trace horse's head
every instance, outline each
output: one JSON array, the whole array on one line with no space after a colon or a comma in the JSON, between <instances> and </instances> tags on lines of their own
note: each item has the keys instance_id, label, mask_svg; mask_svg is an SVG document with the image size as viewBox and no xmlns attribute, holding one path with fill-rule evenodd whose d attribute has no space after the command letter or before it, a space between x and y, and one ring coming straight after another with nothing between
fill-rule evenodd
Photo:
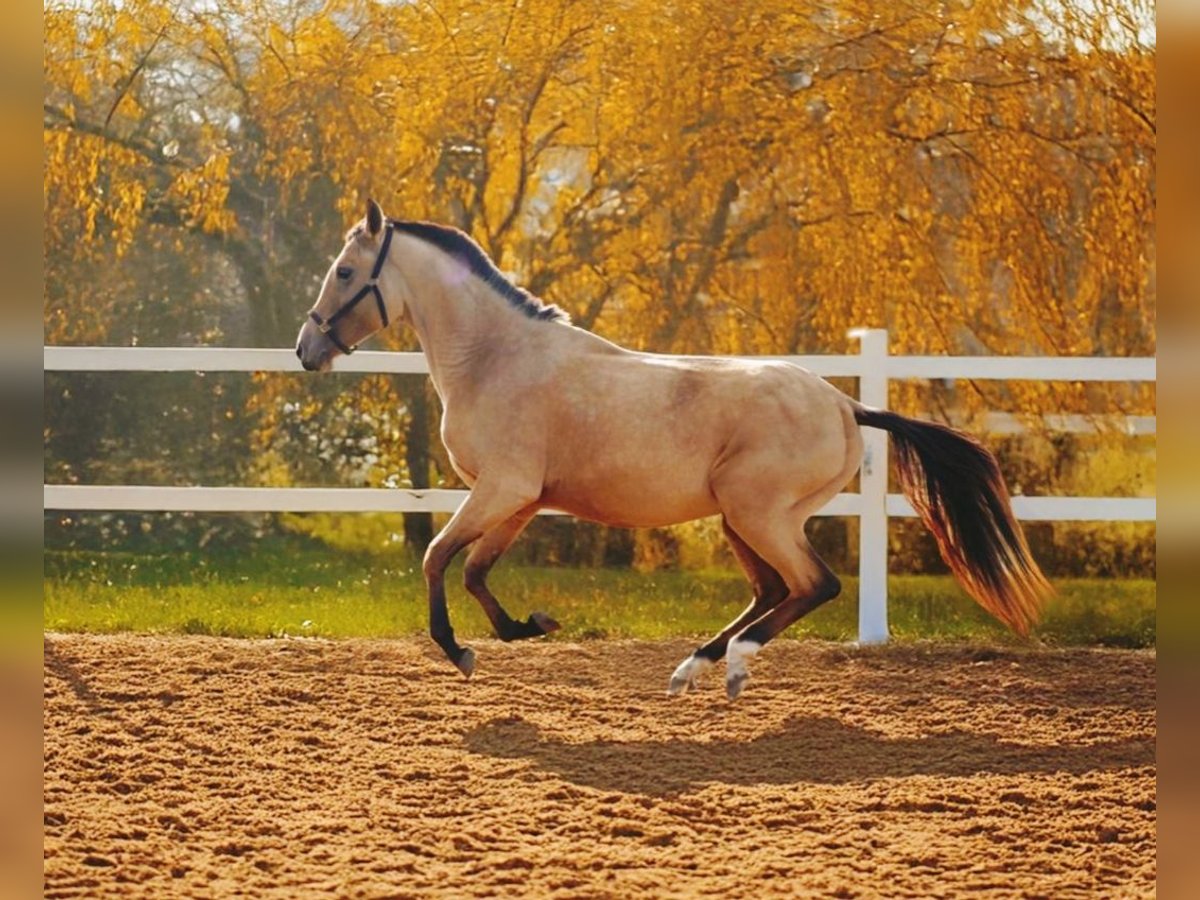
<instances>
[{"instance_id":1,"label":"horse's head","mask_svg":"<svg viewBox=\"0 0 1200 900\"><path fill-rule=\"evenodd\" d=\"M400 308L400 296L385 296L386 289L380 282L392 240L393 228L386 221L380 206L369 198L364 220L349 232L345 245L327 272L317 300L298 334L296 352L304 368L311 371L327 370L337 353L350 354L363 341L390 324L389 307Z\"/></svg>"}]
</instances>

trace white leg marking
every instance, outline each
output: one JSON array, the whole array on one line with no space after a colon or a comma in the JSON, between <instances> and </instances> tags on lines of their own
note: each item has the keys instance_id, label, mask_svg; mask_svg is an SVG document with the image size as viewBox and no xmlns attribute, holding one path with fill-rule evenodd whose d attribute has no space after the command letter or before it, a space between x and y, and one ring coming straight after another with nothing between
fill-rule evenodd
<instances>
[{"instance_id":1,"label":"white leg marking","mask_svg":"<svg viewBox=\"0 0 1200 900\"><path fill-rule=\"evenodd\" d=\"M726 656L727 671L726 680L727 694L730 700L736 699L749 676L748 662L760 650L762 645L752 641L735 640L728 644Z\"/></svg>"},{"instance_id":2,"label":"white leg marking","mask_svg":"<svg viewBox=\"0 0 1200 900\"><path fill-rule=\"evenodd\" d=\"M692 655L685 659L677 668L671 677L668 689L668 695L673 696L696 688L698 678L713 665L712 661L705 658Z\"/></svg>"}]
</instances>

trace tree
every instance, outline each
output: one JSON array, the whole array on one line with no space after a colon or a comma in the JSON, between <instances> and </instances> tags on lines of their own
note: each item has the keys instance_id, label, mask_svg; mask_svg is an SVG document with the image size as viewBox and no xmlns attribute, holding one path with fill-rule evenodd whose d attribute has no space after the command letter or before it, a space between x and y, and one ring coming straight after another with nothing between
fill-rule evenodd
<instances>
[{"instance_id":1,"label":"tree","mask_svg":"<svg viewBox=\"0 0 1200 900\"><path fill-rule=\"evenodd\" d=\"M571 312L578 323L636 348L698 353L784 353L845 350L850 326L887 326L897 352L1141 354L1154 353L1155 61L1152 7L1143 2L921 3L885 8L866 2L612 4L589 0L375 2L371 0L95 0L54 0L45 7L44 93L46 329L49 342L200 342L288 346L340 236L370 192L395 216L447 221L468 231L517 280ZM379 484L453 477L430 433L425 394L395 383L369 382L351 397L340 386L262 378L252 384L254 419L221 458L256 451L249 477L291 480L317 477L299 449L317 432L354 436L338 424L346 406L402 432L367 470L354 459L335 475ZM1088 410L1099 395L1132 410L1153 402L1146 389L1019 384L898 386L895 406L963 418L986 408ZM106 402L98 394L88 408L100 435ZM397 329L385 343L412 349L412 339Z\"/></svg>"}]
</instances>

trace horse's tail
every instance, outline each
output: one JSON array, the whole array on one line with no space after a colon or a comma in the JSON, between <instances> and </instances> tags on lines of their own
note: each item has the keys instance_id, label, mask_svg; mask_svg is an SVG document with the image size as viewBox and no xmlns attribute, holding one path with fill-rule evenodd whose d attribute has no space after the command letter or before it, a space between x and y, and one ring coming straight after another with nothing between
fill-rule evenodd
<instances>
[{"instance_id":1,"label":"horse's tail","mask_svg":"<svg viewBox=\"0 0 1200 900\"><path fill-rule=\"evenodd\" d=\"M895 413L855 405L855 420L861 425L887 430L894 438L901 489L936 539L941 555L964 588L984 608L1020 634L1025 634L1037 620L1043 601L1053 591L1031 554L1020 526L1012 513L1009 496L995 457L972 437L940 424L908 418Z\"/></svg>"}]
</instances>

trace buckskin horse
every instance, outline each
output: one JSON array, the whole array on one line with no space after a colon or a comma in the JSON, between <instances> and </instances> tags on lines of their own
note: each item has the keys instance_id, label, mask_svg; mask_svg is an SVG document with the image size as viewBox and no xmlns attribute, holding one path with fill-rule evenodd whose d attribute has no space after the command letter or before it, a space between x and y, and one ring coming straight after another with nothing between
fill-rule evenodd
<instances>
[{"instance_id":1,"label":"buckskin horse","mask_svg":"<svg viewBox=\"0 0 1200 900\"><path fill-rule=\"evenodd\" d=\"M422 565L428 589L431 636L467 678L475 668L475 653L457 642L448 616L444 579L447 565L466 546L465 586L481 605L500 640L538 637L559 627L548 615L535 612L524 621L513 620L487 587L487 573L542 507L613 526L657 527L720 514L725 535L753 588L753 600L733 622L681 662L669 680L669 694L684 692L723 655L726 660L726 694L737 698L749 676L748 663L763 646L795 621L839 594L840 581L809 545L804 526L857 472L862 458L861 426L885 429L893 436L901 488L933 534L950 569L977 603L1019 633L1026 634L1051 588L1031 556L994 457L974 439L949 427L863 406L806 370L788 362L664 355L630 351L569 323L568 315L509 282L474 241L453 227L386 218L378 204L368 199L365 218L350 230L299 333L296 351L305 370L320 371L395 320L407 321L420 340L443 411L441 436L454 468L472 490L428 548Z\"/></svg>"}]
</instances>

